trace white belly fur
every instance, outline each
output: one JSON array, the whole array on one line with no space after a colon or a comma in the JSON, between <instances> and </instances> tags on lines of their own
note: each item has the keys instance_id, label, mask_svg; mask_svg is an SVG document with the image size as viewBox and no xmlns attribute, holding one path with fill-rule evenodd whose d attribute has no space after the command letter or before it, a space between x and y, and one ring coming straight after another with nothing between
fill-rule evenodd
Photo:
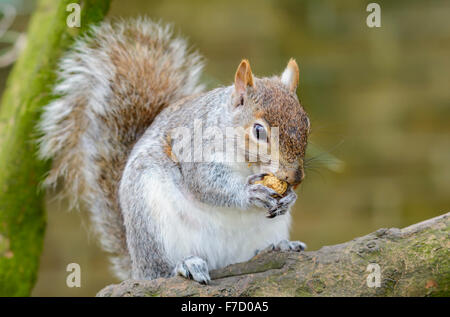
<instances>
[{"instance_id":1,"label":"white belly fur","mask_svg":"<svg viewBox=\"0 0 450 317\"><path fill-rule=\"evenodd\" d=\"M163 184L157 181L158 177L150 177L146 182L147 201L149 208L148 221L157 225L162 234L162 243L171 265L175 265L187 256L196 255L206 260L210 269L216 269L234 263L246 261L252 257L257 249L263 249L272 243L276 243L284 239L288 239L291 217L289 213L272 219L266 218L265 211L260 209L246 210L208 206L193 199L181 192L173 183L167 182ZM165 198L166 193L176 193L177 197ZM153 209L152 206L159 206Z\"/></svg>"}]
</instances>

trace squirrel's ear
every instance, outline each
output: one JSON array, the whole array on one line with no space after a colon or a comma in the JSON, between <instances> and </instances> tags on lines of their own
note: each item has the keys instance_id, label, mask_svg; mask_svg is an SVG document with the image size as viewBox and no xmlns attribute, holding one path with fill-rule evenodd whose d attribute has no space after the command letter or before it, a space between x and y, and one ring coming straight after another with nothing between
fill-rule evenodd
<instances>
[{"instance_id":1,"label":"squirrel's ear","mask_svg":"<svg viewBox=\"0 0 450 317\"><path fill-rule=\"evenodd\" d=\"M299 70L298 66L296 62L293 58L291 58L286 68L282 74L281 77L281 81L284 85L288 87L291 93L295 93L298 86L299 78Z\"/></svg>"},{"instance_id":2,"label":"squirrel's ear","mask_svg":"<svg viewBox=\"0 0 450 317\"><path fill-rule=\"evenodd\" d=\"M247 87L253 87L254 83L253 81L253 77L250 66L249 61L245 59L241 61L241 62L237 69L235 76L235 88L237 95L238 96L242 96L245 94Z\"/></svg>"}]
</instances>

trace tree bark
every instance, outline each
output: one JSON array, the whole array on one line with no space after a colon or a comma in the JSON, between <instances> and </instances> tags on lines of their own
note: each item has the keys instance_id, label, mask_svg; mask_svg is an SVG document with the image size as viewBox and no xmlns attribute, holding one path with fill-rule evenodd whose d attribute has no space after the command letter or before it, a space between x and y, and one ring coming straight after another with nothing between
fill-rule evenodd
<instances>
[{"instance_id":1,"label":"tree bark","mask_svg":"<svg viewBox=\"0 0 450 317\"><path fill-rule=\"evenodd\" d=\"M0 111L0 296L28 296L35 282L42 248L46 221L43 205L44 192L40 190L39 185L48 169L48 164L37 159L36 154L37 150L35 125L38 121L41 110L51 99L51 90L56 79L55 72L59 58L70 45L76 36L85 31L91 24L102 20L108 9L110 0L40 0L37 8L31 19L27 36L27 45L15 65L8 79L7 86L3 96ZM68 28L66 21L69 13L66 9L69 3L79 3L81 8L81 28Z\"/></svg>"},{"instance_id":2,"label":"tree bark","mask_svg":"<svg viewBox=\"0 0 450 317\"><path fill-rule=\"evenodd\" d=\"M208 287L180 277L167 278L145 281L128 280L116 285L107 286L96 295L101 297L114 296L449 296L450 274L450 245L449 232L450 212L443 215L403 229L380 229L373 233L342 244L324 247L317 251L305 252L269 252L257 255L247 262L234 264L222 269L211 272L212 282ZM379 265L379 286L375 275Z\"/></svg>"}]
</instances>

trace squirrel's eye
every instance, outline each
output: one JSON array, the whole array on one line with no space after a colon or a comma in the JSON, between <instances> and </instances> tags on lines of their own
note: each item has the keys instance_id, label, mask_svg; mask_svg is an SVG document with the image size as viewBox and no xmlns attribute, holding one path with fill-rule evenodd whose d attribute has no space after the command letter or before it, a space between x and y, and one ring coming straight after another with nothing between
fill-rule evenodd
<instances>
[{"instance_id":1,"label":"squirrel's eye","mask_svg":"<svg viewBox=\"0 0 450 317\"><path fill-rule=\"evenodd\" d=\"M255 125L254 123L253 132L255 137L259 140L267 141L267 133L264 127L260 124L256 123Z\"/></svg>"}]
</instances>

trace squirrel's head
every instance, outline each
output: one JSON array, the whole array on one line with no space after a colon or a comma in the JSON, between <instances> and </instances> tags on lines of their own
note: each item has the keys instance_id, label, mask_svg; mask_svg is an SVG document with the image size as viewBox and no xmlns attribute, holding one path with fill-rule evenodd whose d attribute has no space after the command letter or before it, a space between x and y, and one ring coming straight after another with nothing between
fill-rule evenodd
<instances>
[{"instance_id":1,"label":"squirrel's head","mask_svg":"<svg viewBox=\"0 0 450 317\"><path fill-rule=\"evenodd\" d=\"M304 178L303 160L307 144L307 140L310 129L310 122L307 115L299 101L296 92L299 79L299 69L295 60L291 59L281 75L268 78L256 78L252 73L249 62L245 59L241 62L236 72L231 104L235 126L244 126L245 150L245 157L248 162L255 162L248 165L254 169L259 168L260 173L272 173L280 179L284 180L293 186L298 185ZM273 162L276 156L277 162Z\"/></svg>"}]
</instances>

